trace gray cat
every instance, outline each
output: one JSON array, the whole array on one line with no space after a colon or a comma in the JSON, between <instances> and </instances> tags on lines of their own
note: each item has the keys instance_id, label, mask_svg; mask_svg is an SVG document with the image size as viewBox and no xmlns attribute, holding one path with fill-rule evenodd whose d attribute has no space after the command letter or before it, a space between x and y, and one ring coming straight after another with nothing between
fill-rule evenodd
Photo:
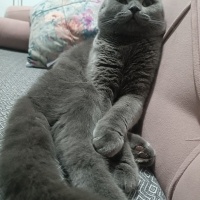
<instances>
[{"instance_id":1,"label":"gray cat","mask_svg":"<svg viewBox=\"0 0 200 200\"><path fill-rule=\"evenodd\" d=\"M162 36L165 30L165 25L161 0L105 0L100 8L98 20L99 31L95 39L86 41L61 54L55 66L42 77L38 81L25 96L18 100L9 118L3 142L0 159L0 184L2 188L5 200L96 200L100 199L115 200L127 200L127 195L136 189L138 182L138 167L136 163L143 164L151 164L154 154L152 149L141 137L127 132L136 124L141 116L144 104L147 97L159 63L161 51Z\"/></svg>"}]
</instances>

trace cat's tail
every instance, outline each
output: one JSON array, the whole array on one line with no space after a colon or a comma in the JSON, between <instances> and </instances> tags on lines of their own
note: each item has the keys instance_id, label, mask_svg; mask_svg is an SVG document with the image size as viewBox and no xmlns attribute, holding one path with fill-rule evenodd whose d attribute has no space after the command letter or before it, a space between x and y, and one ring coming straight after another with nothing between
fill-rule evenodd
<instances>
[{"instance_id":1,"label":"cat's tail","mask_svg":"<svg viewBox=\"0 0 200 200\"><path fill-rule=\"evenodd\" d=\"M57 162L49 125L45 117L41 113L36 110L28 97L24 97L18 101L13 110L10 116L2 143L0 158L0 185L4 200L99 200L96 196L77 189L71 188L65 181L62 173Z\"/></svg>"}]
</instances>

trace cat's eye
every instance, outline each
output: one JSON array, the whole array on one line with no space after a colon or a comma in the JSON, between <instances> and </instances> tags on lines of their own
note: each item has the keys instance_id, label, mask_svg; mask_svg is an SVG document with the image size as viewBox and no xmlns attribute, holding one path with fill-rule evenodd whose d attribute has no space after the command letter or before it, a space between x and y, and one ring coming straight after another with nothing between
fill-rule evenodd
<instances>
[{"instance_id":1,"label":"cat's eye","mask_svg":"<svg viewBox=\"0 0 200 200\"><path fill-rule=\"evenodd\" d=\"M128 4L128 1L126 0L117 0L119 3L124 4Z\"/></svg>"},{"instance_id":2,"label":"cat's eye","mask_svg":"<svg viewBox=\"0 0 200 200\"><path fill-rule=\"evenodd\" d=\"M145 7L147 7L153 4L152 0L142 0L142 5Z\"/></svg>"}]
</instances>

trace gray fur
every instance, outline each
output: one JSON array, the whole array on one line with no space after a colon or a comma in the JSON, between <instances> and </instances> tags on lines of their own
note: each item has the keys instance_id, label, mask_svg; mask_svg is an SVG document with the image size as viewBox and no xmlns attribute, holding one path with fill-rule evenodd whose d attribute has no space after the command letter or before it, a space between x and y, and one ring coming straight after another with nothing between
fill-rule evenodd
<instances>
[{"instance_id":1,"label":"gray fur","mask_svg":"<svg viewBox=\"0 0 200 200\"><path fill-rule=\"evenodd\" d=\"M53 69L47 72L30 90L25 96L18 100L9 118L5 132L4 140L0 158L0 185L3 189L5 200L82 200L99 199L96 194L102 199L115 200L127 200L126 195L136 189L138 181L138 168L134 159L128 140L127 133L130 128L136 124L139 119L160 59L162 37L165 27L161 0L105 0L99 12L99 31L94 40L88 40L61 54ZM136 5L140 11L132 15L131 9Z\"/></svg>"}]
</instances>

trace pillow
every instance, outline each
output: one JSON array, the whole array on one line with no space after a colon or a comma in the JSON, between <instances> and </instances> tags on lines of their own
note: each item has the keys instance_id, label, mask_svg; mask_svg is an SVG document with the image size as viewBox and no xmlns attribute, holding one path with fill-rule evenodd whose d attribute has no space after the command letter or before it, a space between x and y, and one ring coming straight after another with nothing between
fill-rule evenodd
<instances>
[{"instance_id":1,"label":"pillow","mask_svg":"<svg viewBox=\"0 0 200 200\"><path fill-rule=\"evenodd\" d=\"M46 68L50 66L52 62L56 59L61 52L86 39L90 37L94 37L97 32L97 20L98 11L103 0L45 0L38 4L32 9L30 18L31 24L31 29L29 42L28 57L27 67L33 67Z\"/></svg>"}]
</instances>

